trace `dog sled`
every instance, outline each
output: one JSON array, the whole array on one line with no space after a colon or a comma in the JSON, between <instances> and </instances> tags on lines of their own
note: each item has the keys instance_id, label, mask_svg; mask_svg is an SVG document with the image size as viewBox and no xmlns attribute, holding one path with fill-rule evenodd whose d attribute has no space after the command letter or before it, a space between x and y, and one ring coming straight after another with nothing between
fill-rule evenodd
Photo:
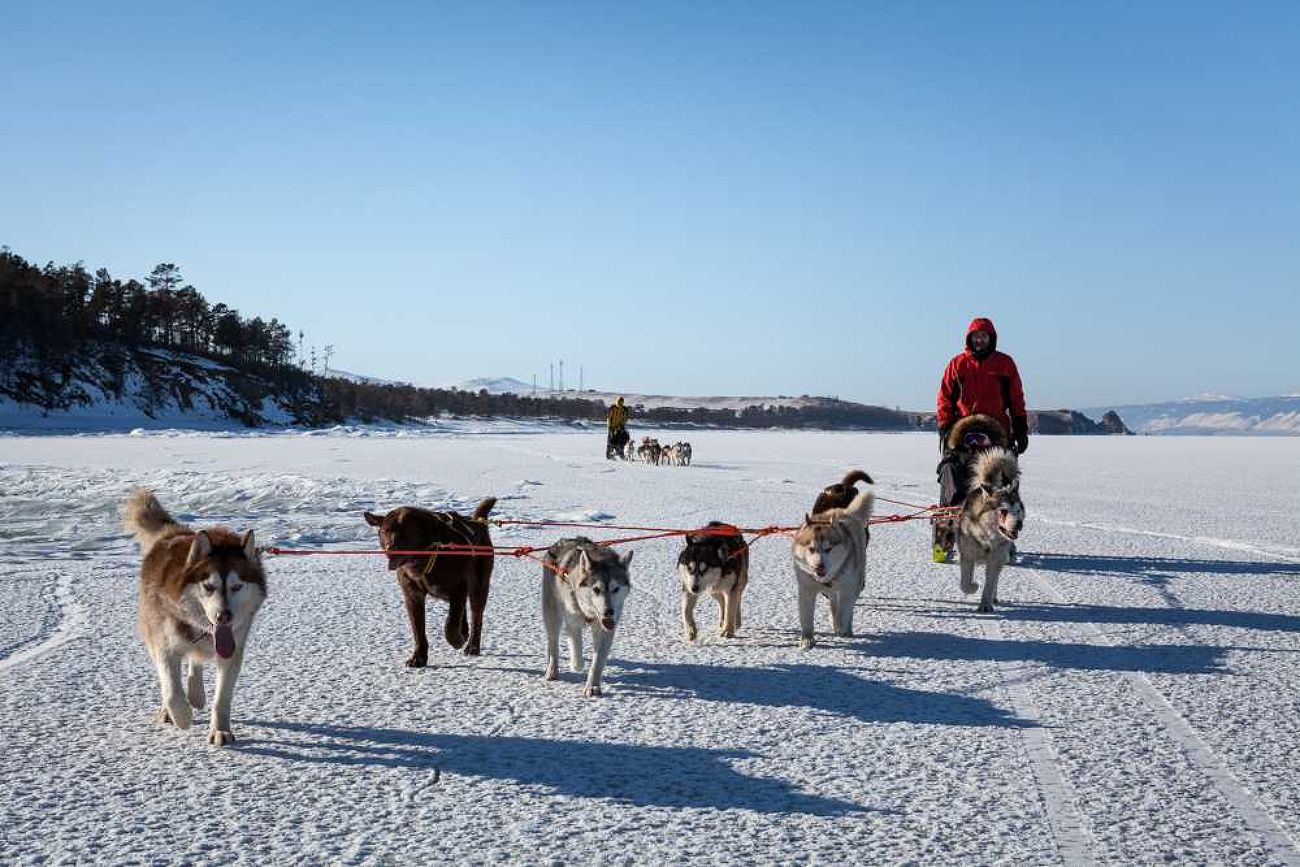
<instances>
[{"instance_id":1,"label":"dog sled","mask_svg":"<svg viewBox=\"0 0 1300 867\"><path fill-rule=\"evenodd\" d=\"M936 468L940 491L939 506L944 507L960 507L965 501L975 463L980 454L991 448L1010 448L1010 438L1000 423L989 415L975 414L963 418L954 424L942 446L943 455ZM957 544L957 516L951 512L941 513L932 516L932 560L937 563L952 562Z\"/></svg>"}]
</instances>

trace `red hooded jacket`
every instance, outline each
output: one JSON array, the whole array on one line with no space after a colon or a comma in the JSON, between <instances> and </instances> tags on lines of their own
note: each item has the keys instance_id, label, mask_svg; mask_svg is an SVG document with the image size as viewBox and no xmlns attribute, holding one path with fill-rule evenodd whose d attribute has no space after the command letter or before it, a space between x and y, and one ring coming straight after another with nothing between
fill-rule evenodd
<instances>
[{"instance_id":1,"label":"red hooded jacket","mask_svg":"<svg viewBox=\"0 0 1300 867\"><path fill-rule=\"evenodd\" d=\"M976 318L968 325L965 350L951 359L944 370L937 398L937 421L940 428L947 428L961 418L976 413L986 414L1000 421L1010 436L1013 431L1013 417L1028 425L1022 383L1015 363L1009 355L996 351L997 333L990 319ZM991 338L988 349L978 357L971 347L970 335L979 329L988 332Z\"/></svg>"}]
</instances>

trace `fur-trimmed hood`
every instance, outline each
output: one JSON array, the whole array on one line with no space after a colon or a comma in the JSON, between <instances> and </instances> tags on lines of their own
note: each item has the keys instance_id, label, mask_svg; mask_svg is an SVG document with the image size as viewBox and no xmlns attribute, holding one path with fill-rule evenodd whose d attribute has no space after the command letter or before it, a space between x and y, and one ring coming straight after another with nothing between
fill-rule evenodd
<instances>
[{"instance_id":1,"label":"fur-trimmed hood","mask_svg":"<svg viewBox=\"0 0 1300 867\"><path fill-rule=\"evenodd\" d=\"M957 421L949 432L947 440L947 447L952 450L956 450L960 448L967 434L977 432L986 434L990 439L995 447L1006 449L1010 444L1007 432L1002 423L990 416L982 414L972 414Z\"/></svg>"}]
</instances>

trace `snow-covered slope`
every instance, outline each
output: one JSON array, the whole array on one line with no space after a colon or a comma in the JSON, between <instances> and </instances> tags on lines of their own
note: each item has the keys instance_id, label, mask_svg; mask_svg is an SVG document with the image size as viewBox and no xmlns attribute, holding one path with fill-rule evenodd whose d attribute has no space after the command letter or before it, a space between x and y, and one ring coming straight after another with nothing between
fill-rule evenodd
<instances>
[{"instance_id":1,"label":"snow-covered slope","mask_svg":"<svg viewBox=\"0 0 1300 867\"><path fill-rule=\"evenodd\" d=\"M1215 395L1201 396L1160 403L1082 410L1086 414L1099 416L1108 409L1115 409L1132 431L1147 434L1205 434L1300 435L1300 395L1253 398L1238 398Z\"/></svg>"},{"instance_id":2,"label":"snow-covered slope","mask_svg":"<svg viewBox=\"0 0 1300 867\"><path fill-rule=\"evenodd\" d=\"M136 428L186 428L216 431L253 425L287 425L310 413L309 400L297 405L290 393L256 377L211 359L158 348L126 350L110 346L90 346L70 355L57 375L39 366L29 357L8 358L0 367L0 429L41 430L118 430Z\"/></svg>"}]
</instances>

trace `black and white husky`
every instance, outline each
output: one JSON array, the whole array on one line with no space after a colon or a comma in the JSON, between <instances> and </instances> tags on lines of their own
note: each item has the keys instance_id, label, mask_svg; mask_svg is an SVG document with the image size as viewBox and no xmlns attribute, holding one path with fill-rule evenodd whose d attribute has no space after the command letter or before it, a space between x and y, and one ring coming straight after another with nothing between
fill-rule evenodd
<instances>
[{"instance_id":1,"label":"black and white husky","mask_svg":"<svg viewBox=\"0 0 1300 867\"><path fill-rule=\"evenodd\" d=\"M718 633L721 637L733 637L741 624L741 598L748 581L748 547L737 529L721 522L713 521L706 525L716 532L688 534L686 544L678 559L678 575L682 590L682 621L686 639L693 642L698 634L693 612L700 596L706 592L718 602L720 609Z\"/></svg>"},{"instance_id":2,"label":"black and white husky","mask_svg":"<svg viewBox=\"0 0 1300 867\"><path fill-rule=\"evenodd\" d=\"M543 569L542 600L543 619L547 642L547 655L544 678L551 681L558 676L559 652L558 640L561 627L567 632L570 652L569 659L571 671L580 672L583 666L582 633L584 626L591 628L594 656L588 671L584 696L601 696L601 677L612 643L623 605L631 589L629 566L632 556L631 550L623 556L584 537L559 540L548 549Z\"/></svg>"},{"instance_id":3,"label":"black and white husky","mask_svg":"<svg viewBox=\"0 0 1300 867\"><path fill-rule=\"evenodd\" d=\"M830 604L833 631L839 637L853 637L854 606L865 585L866 551L866 523L872 512L875 496L869 487L856 495L847 507L829 509L814 516L806 516L795 536L792 548L794 570L797 580L800 647L807 650L814 645L814 608L818 595L826 597Z\"/></svg>"},{"instance_id":4,"label":"black and white husky","mask_svg":"<svg viewBox=\"0 0 1300 867\"><path fill-rule=\"evenodd\" d=\"M1007 449L994 447L984 451L977 457L973 467L970 487L957 522L957 546L960 556L960 588L969 595L980 589L974 578L975 567L982 562L985 566L984 588L978 608L979 612L992 612L997 601L997 590L999 577L1024 522L1024 507L1019 495L1020 472L1015 454Z\"/></svg>"}]
</instances>

